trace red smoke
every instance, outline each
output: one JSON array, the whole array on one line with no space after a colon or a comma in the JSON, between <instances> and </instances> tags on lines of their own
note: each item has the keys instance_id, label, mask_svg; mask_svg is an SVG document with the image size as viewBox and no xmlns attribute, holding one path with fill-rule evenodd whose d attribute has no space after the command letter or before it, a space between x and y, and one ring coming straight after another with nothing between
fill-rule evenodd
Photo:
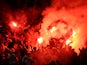
<instances>
[{"instance_id":1,"label":"red smoke","mask_svg":"<svg viewBox=\"0 0 87 65\"><path fill-rule=\"evenodd\" d=\"M75 51L76 52L79 54L79 49L81 49L85 47L86 47L84 43L85 43L86 39L86 37L87 33L86 35L87 30L86 32L85 28L87 24L86 21L86 17L87 13L86 15L87 9L86 11L86 6L82 6L81 8L81 6L76 8L67 9L63 7L60 8L62 9L58 9L58 7L59 7L63 4L59 4L58 6L59 0L53 0L52 3L52 5L50 7L46 8L47 9L43 11L42 15L44 16L43 21L42 25L41 23L42 26L40 31L42 36L45 37L46 41L48 40L46 39L49 39L50 36L46 34L47 30L46 32L48 26L52 24L53 26L53 22L57 21L58 20L62 20L66 22L68 27L72 29L73 30L73 34L71 36L70 40L65 41L67 42L68 45L68 41L69 43L71 39L72 43L70 45ZM64 32L63 29L65 25L60 24L59 27L56 27L62 31L62 33L61 33L58 32L53 34L56 36L56 33L60 38L61 34L65 33ZM79 1L74 2L70 2L75 5L71 5L74 7L75 7L81 3L81 1L78 2ZM80 17L83 15L85 17ZM66 31L68 32L67 29ZM65 3L67 3L66 1ZM84 11L83 9L84 7ZM47 43L48 43L48 42L45 42Z\"/></svg>"},{"instance_id":2,"label":"red smoke","mask_svg":"<svg viewBox=\"0 0 87 65\"><path fill-rule=\"evenodd\" d=\"M85 6L81 7L74 8L69 9L66 7L64 7L64 3L63 3L59 0L52 0L52 2L51 6L46 8L42 13L43 18L42 19L42 23L37 24L39 25L32 26L29 24L26 23L31 23L29 20L35 16L36 17L37 15L37 13L35 12L36 14L32 14L35 15L33 16L31 18L31 15L29 15L30 17L30 19L28 20L28 14L31 12L24 11L20 11L12 13L9 13L7 14L8 20L7 24L10 29L10 33L9 30L7 36L6 34L7 40L7 41L4 40L5 43L6 41L6 45L2 44L1 43L2 49L2 55L4 55L4 54L5 49L9 49L8 50L13 52L18 51L16 56L18 61L20 57L20 48L25 50L27 52L25 53L30 53L31 58L34 59L36 65L41 65L49 63L58 59L61 62L65 62L65 59L68 63L68 60L67 60L72 54L70 50L69 49L70 45L77 53L78 54L80 53L79 49L81 49L87 47L84 43L85 43L87 35L87 33L86 28L85 30L87 23L86 21L87 17L87 13L86 15L87 10ZM11 48L8 48L8 45L12 44L13 42L14 44L15 45ZM74 6L76 6L81 2L76 3L78 4L74 3ZM69 3L69 7L72 7L71 3L70 5ZM14 39L15 37L15 41L14 43ZM63 51L65 53L63 54ZM66 3L65 4L67 7ZM62 56L64 55L65 55L66 56ZM66 53L67 51L67 55ZM73 5L73 2L72 3Z\"/></svg>"}]
</instances>

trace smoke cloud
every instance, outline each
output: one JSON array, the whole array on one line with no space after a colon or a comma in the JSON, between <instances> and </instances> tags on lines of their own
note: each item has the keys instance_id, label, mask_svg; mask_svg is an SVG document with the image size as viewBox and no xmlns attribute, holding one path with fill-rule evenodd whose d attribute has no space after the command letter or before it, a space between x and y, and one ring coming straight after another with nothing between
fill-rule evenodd
<instances>
[{"instance_id":1,"label":"smoke cloud","mask_svg":"<svg viewBox=\"0 0 87 65\"><path fill-rule=\"evenodd\" d=\"M86 6L87 8L86 4L85 6L80 6L82 3L81 4L82 0L76 1L71 1L71 2L67 0L62 1L58 0L52 0L52 2L51 6L46 8L43 12L42 14L44 17L42 21L44 22L41 24L41 28L40 32L42 37L45 39L47 45L49 42L48 41L51 36L52 38L52 34L50 37L49 32L47 35L47 27L53 23L54 22L61 19L65 21L66 21L66 22L70 28L72 28L74 32L74 35L72 39L72 44L69 45L75 50L75 53L76 51L78 55L80 51L78 50L86 47L85 43L87 35L87 33L86 29L85 29L87 24L86 20L87 16L86 11L87 13L87 9ZM60 33L58 34L59 33L54 33L54 36L59 35L60 35ZM83 9L84 7L84 11ZM61 28L60 26L59 28ZM67 3L69 4L66 4ZM77 7L78 6L80 7ZM73 7L75 8L72 8Z\"/></svg>"}]
</instances>

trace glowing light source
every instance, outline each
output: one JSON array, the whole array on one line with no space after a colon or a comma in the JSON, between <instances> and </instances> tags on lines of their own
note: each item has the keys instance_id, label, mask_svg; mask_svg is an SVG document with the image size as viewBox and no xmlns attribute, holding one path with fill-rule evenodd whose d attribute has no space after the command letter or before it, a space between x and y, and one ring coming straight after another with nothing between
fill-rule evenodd
<instances>
[{"instance_id":1,"label":"glowing light source","mask_svg":"<svg viewBox=\"0 0 87 65\"><path fill-rule=\"evenodd\" d=\"M40 36L37 40L40 45L43 41L43 38L41 37Z\"/></svg>"},{"instance_id":2,"label":"glowing light source","mask_svg":"<svg viewBox=\"0 0 87 65\"><path fill-rule=\"evenodd\" d=\"M71 43L71 39L75 36L75 31L73 31L72 34L68 40L66 40L66 45L70 44Z\"/></svg>"},{"instance_id":3,"label":"glowing light source","mask_svg":"<svg viewBox=\"0 0 87 65\"><path fill-rule=\"evenodd\" d=\"M66 45L70 44L71 42L72 41L68 39L67 41L66 39Z\"/></svg>"},{"instance_id":4,"label":"glowing light source","mask_svg":"<svg viewBox=\"0 0 87 65\"><path fill-rule=\"evenodd\" d=\"M73 31L72 36L75 36L76 32L75 34L75 31Z\"/></svg>"},{"instance_id":5,"label":"glowing light source","mask_svg":"<svg viewBox=\"0 0 87 65\"><path fill-rule=\"evenodd\" d=\"M56 31L56 27L51 27L53 28L49 31L52 33L55 31Z\"/></svg>"},{"instance_id":6,"label":"glowing light source","mask_svg":"<svg viewBox=\"0 0 87 65\"><path fill-rule=\"evenodd\" d=\"M16 22L12 22L12 26L17 27L17 23Z\"/></svg>"}]
</instances>

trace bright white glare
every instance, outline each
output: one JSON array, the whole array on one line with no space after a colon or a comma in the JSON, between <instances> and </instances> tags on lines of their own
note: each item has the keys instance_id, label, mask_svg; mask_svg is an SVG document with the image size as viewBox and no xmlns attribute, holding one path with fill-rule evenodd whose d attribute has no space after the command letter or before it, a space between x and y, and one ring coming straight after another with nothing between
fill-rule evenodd
<instances>
[{"instance_id":1,"label":"bright white glare","mask_svg":"<svg viewBox=\"0 0 87 65\"><path fill-rule=\"evenodd\" d=\"M43 38L41 37L39 37L37 41L38 41L39 45L40 44L43 42Z\"/></svg>"},{"instance_id":2,"label":"bright white glare","mask_svg":"<svg viewBox=\"0 0 87 65\"><path fill-rule=\"evenodd\" d=\"M68 39L67 41L66 39L66 45L70 44L71 42L72 41Z\"/></svg>"},{"instance_id":3,"label":"bright white glare","mask_svg":"<svg viewBox=\"0 0 87 65\"><path fill-rule=\"evenodd\" d=\"M16 22L12 22L12 25L15 27L17 27L17 23Z\"/></svg>"},{"instance_id":4,"label":"bright white glare","mask_svg":"<svg viewBox=\"0 0 87 65\"><path fill-rule=\"evenodd\" d=\"M76 33L75 32L74 30L72 36L75 36Z\"/></svg>"}]
</instances>

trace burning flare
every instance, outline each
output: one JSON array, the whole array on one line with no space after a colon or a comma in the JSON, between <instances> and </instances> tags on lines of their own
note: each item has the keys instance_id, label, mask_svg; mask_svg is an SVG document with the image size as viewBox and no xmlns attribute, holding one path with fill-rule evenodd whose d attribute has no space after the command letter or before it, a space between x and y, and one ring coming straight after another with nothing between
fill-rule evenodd
<instances>
[{"instance_id":1,"label":"burning flare","mask_svg":"<svg viewBox=\"0 0 87 65\"><path fill-rule=\"evenodd\" d=\"M66 45L70 45L69 44L74 42L72 40L75 36L75 31L72 31L72 34L69 39L66 40Z\"/></svg>"},{"instance_id":2,"label":"burning flare","mask_svg":"<svg viewBox=\"0 0 87 65\"><path fill-rule=\"evenodd\" d=\"M39 44L43 43L43 38L41 37L40 36L37 40Z\"/></svg>"},{"instance_id":3,"label":"burning flare","mask_svg":"<svg viewBox=\"0 0 87 65\"><path fill-rule=\"evenodd\" d=\"M17 23L16 22L12 22L12 26L17 27Z\"/></svg>"}]
</instances>

